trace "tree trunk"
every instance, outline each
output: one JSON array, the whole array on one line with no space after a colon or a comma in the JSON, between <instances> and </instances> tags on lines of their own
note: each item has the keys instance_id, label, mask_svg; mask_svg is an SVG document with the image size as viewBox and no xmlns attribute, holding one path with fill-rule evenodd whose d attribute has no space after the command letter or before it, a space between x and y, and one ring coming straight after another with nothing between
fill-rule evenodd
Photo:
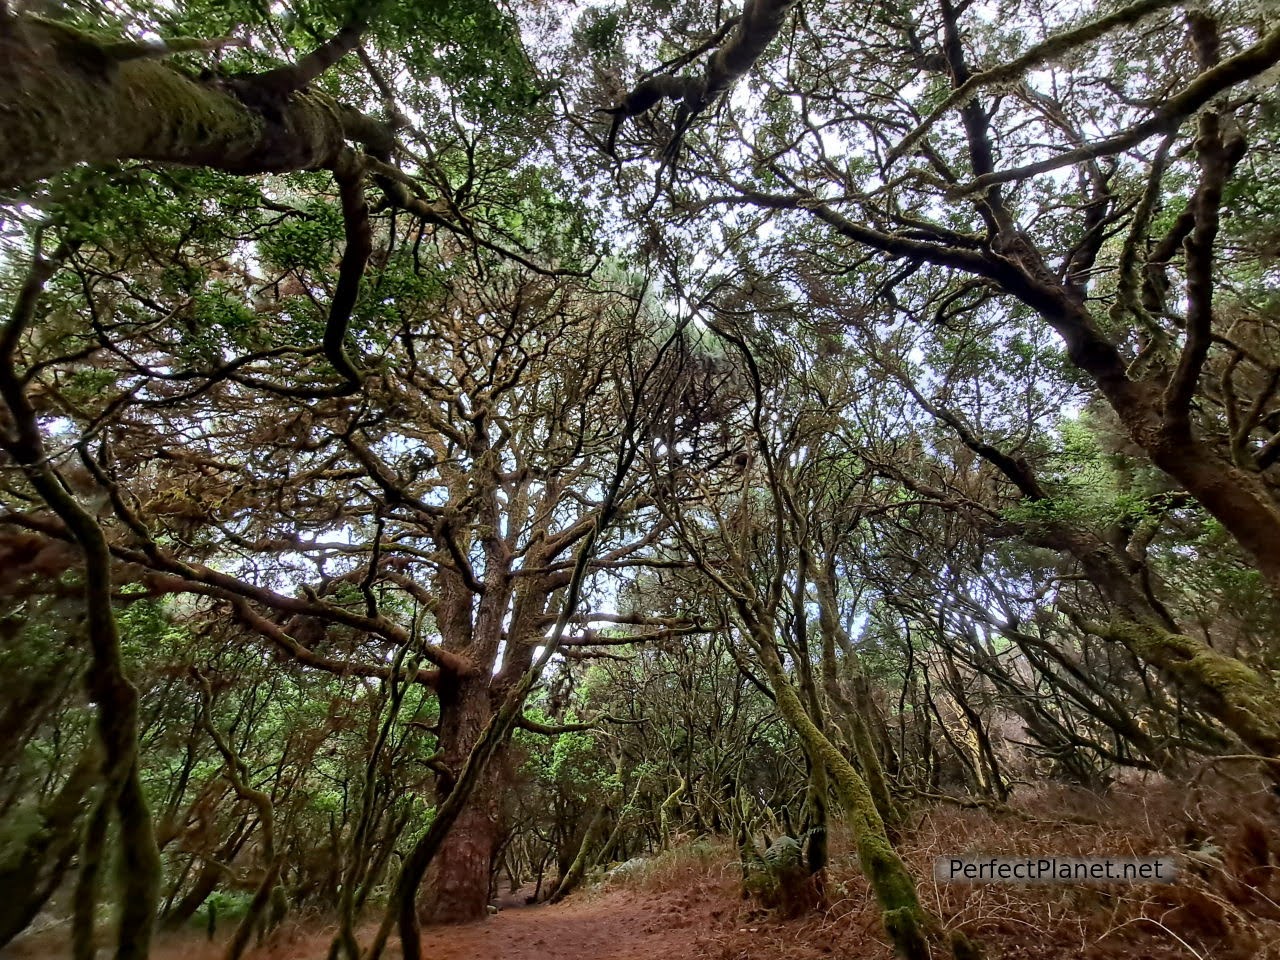
<instances>
[{"instance_id":1,"label":"tree trunk","mask_svg":"<svg viewBox=\"0 0 1280 960\"><path fill-rule=\"evenodd\" d=\"M10 857L7 865L0 869L0 890L12 891L0 901L0 950L33 921L61 883L79 844L85 799L92 791L93 782L99 775L99 758L97 750L92 746L83 753L79 762L57 794L39 810L44 826Z\"/></svg>"},{"instance_id":2,"label":"tree trunk","mask_svg":"<svg viewBox=\"0 0 1280 960\"><path fill-rule=\"evenodd\" d=\"M897 955L905 960L930 960L927 933L933 922L919 902L914 880L894 849L866 782L849 761L817 727L805 709L795 688L787 677L778 654L774 630L766 617L739 599L738 611L753 638L764 671L774 689L778 712L798 736L811 763L824 765L834 782L835 790L853 834L861 868L880 907L883 927L893 944Z\"/></svg>"},{"instance_id":3,"label":"tree trunk","mask_svg":"<svg viewBox=\"0 0 1280 960\"><path fill-rule=\"evenodd\" d=\"M590 850L606 822L607 806L601 805L595 812L584 833L576 854L567 871L563 874L555 891L549 899L550 904L560 902L579 885L586 871Z\"/></svg>"},{"instance_id":4,"label":"tree trunk","mask_svg":"<svg viewBox=\"0 0 1280 960\"><path fill-rule=\"evenodd\" d=\"M499 832L491 778L485 777L489 781L475 795L471 804L461 813L428 871L419 908L419 916L422 924L464 923L487 917L491 861L498 842Z\"/></svg>"},{"instance_id":5,"label":"tree trunk","mask_svg":"<svg viewBox=\"0 0 1280 960\"><path fill-rule=\"evenodd\" d=\"M1036 309L1063 339L1072 364L1091 376L1130 436L1150 457L1155 465L1178 481L1228 531L1253 560L1254 565L1274 589L1280 590L1280 509L1258 475L1239 468L1194 434L1185 410L1171 410L1160 386L1150 381L1131 381L1117 349L1104 337L1087 308L1052 278L1037 255L1022 249L1025 272L1017 281L1004 276L1006 290Z\"/></svg>"},{"instance_id":6,"label":"tree trunk","mask_svg":"<svg viewBox=\"0 0 1280 960\"><path fill-rule=\"evenodd\" d=\"M342 119L347 113L317 93L298 91L258 110L241 99L225 79L198 80L160 61L145 58L123 59L95 39L63 25L0 12L0 190L24 185L80 163L108 163L126 159L145 159L207 167L246 174L330 167L344 143Z\"/></svg>"},{"instance_id":7,"label":"tree trunk","mask_svg":"<svg viewBox=\"0 0 1280 960\"><path fill-rule=\"evenodd\" d=\"M487 914L492 861L501 837L499 790L501 755L497 755L484 771L471 799L457 819L430 865L419 901L419 919L424 924L459 923L483 919ZM459 772L493 712L487 676L480 675L442 683L439 690L441 717L440 742L441 761L449 771ZM441 801L453 788L453 775L441 776L437 791Z\"/></svg>"},{"instance_id":8,"label":"tree trunk","mask_svg":"<svg viewBox=\"0 0 1280 960\"><path fill-rule=\"evenodd\" d=\"M860 866L882 911L882 923L899 956L907 960L927 960L930 954L926 941L926 931L929 921L917 897L914 880L894 850L867 786L848 761L813 724L802 706L799 698L783 674L780 662L770 662L766 651L765 669L775 687L779 711L799 737L815 763L824 764L832 775L846 819L853 832Z\"/></svg>"},{"instance_id":9,"label":"tree trunk","mask_svg":"<svg viewBox=\"0 0 1280 960\"><path fill-rule=\"evenodd\" d=\"M830 701L835 722L853 750L879 813L891 835L897 831L901 815L894 802L871 732L873 706L865 673L846 630L840 621L838 600L835 587L836 577L834 553L829 553L821 569L814 565L814 579L819 608L820 629L822 634L822 678L824 691ZM852 676L855 694L860 702L852 702L842 689L835 651L838 643L843 653L845 670Z\"/></svg>"}]
</instances>

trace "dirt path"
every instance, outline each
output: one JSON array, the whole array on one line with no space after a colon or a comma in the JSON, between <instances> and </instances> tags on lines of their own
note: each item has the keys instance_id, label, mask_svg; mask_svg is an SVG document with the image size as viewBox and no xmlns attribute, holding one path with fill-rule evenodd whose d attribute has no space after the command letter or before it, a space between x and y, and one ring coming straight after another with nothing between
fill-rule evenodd
<instances>
[{"instance_id":1,"label":"dirt path","mask_svg":"<svg viewBox=\"0 0 1280 960\"><path fill-rule=\"evenodd\" d=\"M591 899L574 899L557 905L505 910L484 922L459 926L424 929L424 954L436 960L544 960L549 957L558 960L678 960L707 957L715 942L713 930L723 913L706 904L668 897L646 901L632 893L618 892Z\"/></svg>"},{"instance_id":2,"label":"dirt path","mask_svg":"<svg viewBox=\"0 0 1280 960\"><path fill-rule=\"evenodd\" d=\"M484 923L424 929L424 956L433 960L823 960L830 957L857 957L861 960L891 960L887 946L849 920L827 923L814 915L784 924L742 900L735 883L696 883L660 892L624 889L576 896L561 904L504 910Z\"/></svg>"},{"instance_id":3,"label":"dirt path","mask_svg":"<svg viewBox=\"0 0 1280 960\"><path fill-rule=\"evenodd\" d=\"M429 960L717 960L819 960L841 952L819 932L773 921L741 900L731 885L696 883L687 888L656 892L628 889L582 894L554 906L510 907L483 921L466 925L429 927L423 930L423 956ZM332 926L303 924L282 929L266 945L249 950L245 960L320 960L327 955L333 934ZM159 934L151 960L222 960L225 947L223 936L209 943L199 930ZM6 960L60 960L68 954L64 927L0 952ZM393 935L385 956L386 960L401 960L397 939ZM888 960L887 954L858 952L859 960ZM374 930L372 923L361 930L361 940L367 942Z\"/></svg>"}]
</instances>

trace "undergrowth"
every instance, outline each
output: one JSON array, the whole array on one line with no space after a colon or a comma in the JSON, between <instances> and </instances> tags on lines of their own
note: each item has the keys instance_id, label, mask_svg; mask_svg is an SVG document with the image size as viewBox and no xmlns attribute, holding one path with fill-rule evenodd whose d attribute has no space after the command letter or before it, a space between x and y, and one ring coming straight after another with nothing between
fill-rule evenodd
<instances>
[{"instance_id":1,"label":"undergrowth","mask_svg":"<svg viewBox=\"0 0 1280 960\"><path fill-rule=\"evenodd\" d=\"M1263 786L1242 784L1224 778L1198 777L1188 787L1162 782L1115 787L1105 796L1052 786L1019 793L1007 810L971 809L938 802L916 809L898 849L919 883L920 899L948 931L958 930L980 943L988 960L1280 960L1280 798ZM826 907L789 921L742 892L742 870L735 845L725 840L693 839L598 879L562 906L610 897L601 907L611 917L631 911L645 924L640 907L659 914L658 924L690 931L672 960L694 955L710 960L813 960L829 956L889 960L892 956L848 836L836 823L830 831L832 859L825 877ZM956 856L1176 856L1181 868L1174 884L951 884L932 879L933 858ZM333 927L327 918L297 918L250 955L255 960L298 960L323 954ZM224 948L187 932L179 937L162 936L154 955L157 960L215 960ZM53 953L18 950L13 955L44 960Z\"/></svg>"},{"instance_id":2,"label":"undergrowth","mask_svg":"<svg viewBox=\"0 0 1280 960\"><path fill-rule=\"evenodd\" d=\"M1268 788L1201 776L1189 788L1164 781L1115 787L1104 796L1067 788L1045 787L1022 792L1008 810L972 809L937 803L918 809L899 847L918 883L921 900L948 931L959 930L980 943L987 957L1038 960L1280 960L1280 800ZM716 940L724 958L852 956L870 960L892 956L847 835L836 824L831 831L832 860L825 879L826 908L787 923L752 898L741 899ZM956 856L1173 856L1179 861L1179 880L1172 884L952 884L932 879L934 858ZM675 848L599 885L598 890L625 888L652 895L701 889L734 898L740 889L741 868L733 846L701 840Z\"/></svg>"},{"instance_id":3,"label":"undergrowth","mask_svg":"<svg viewBox=\"0 0 1280 960\"><path fill-rule=\"evenodd\" d=\"M657 894L677 890L682 891L709 886L718 886L738 875L736 864L732 862L737 854L732 844L724 840L703 837L684 842L656 855L636 859L622 864L598 878L592 889L600 894L619 887Z\"/></svg>"}]
</instances>

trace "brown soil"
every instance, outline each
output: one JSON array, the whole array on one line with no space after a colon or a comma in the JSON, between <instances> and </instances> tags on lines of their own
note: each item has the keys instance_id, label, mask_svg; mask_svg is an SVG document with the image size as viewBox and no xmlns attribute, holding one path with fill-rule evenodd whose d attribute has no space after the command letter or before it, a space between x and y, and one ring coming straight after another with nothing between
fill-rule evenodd
<instances>
[{"instance_id":1,"label":"brown soil","mask_svg":"<svg viewBox=\"0 0 1280 960\"><path fill-rule=\"evenodd\" d=\"M465 925L426 928L423 932L423 956L435 960L740 960L781 957L808 960L830 955L830 950L813 943L795 944L794 925L773 921L725 889L714 886L693 890L648 891L619 889L599 894L579 895L559 904L505 909L487 920ZM261 960L322 956L329 939L327 935L300 939L261 955ZM188 951L171 959L193 960ZM400 953L396 945L388 954L398 960Z\"/></svg>"},{"instance_id":2,"label":"brown soil","mask_svg":"<svg viewBox=\"0 0 1280 960\"><path fill-rule=\"evenodd\" d=\"M738 960L784 957L794 960L812 960L832 953L806 937L798 944L795 925L776 922L732 893L732 884L704 883L691 890L652 891L625 889L579 894L560 904L511 907L483 921L464 925L427 927L423 931L423 956L432 960L704 960ZM301 923L279 932L263 947L249 951L245 960L317 960L327 955L333 931L327 921L311 926ZM151 960L221 960L224 945L221 938L211 943L195 931L158 936ZM48 960L65 955L65 946L55 935L35 938L4 953L6 960ZM399 945L393 936L384 955L389 960L400 960ZM361 943L367 943L373 932L372 926L361 929ZM877 952L866 955L881 960Z\"/></svg>"},{"instance_id":3,"label":"brown soil","mask_svg":"<svg viewBox=\"0 0 1280 960\"><path fill-rule=\"evenodd\" d=\"M680 960L706 957L712 945L711 934L725 914L705 900L670 894L653 898L629 891L618 891L595 898L570 900L560 904L503 911L485 922L450 928L432 928L424 932L425 955L440 960L475 960L480 957L495 960L530 960L553 957L559 960Z\"/></svg>"},{"instance_id":4,"label":"brown soil","mask_svg":"<svg viewBox=\"0 0 1280 960\"><path fill-rule=\"evenodd\" d=\"M739 960L780 957L808 960L831 955L831 949L812 942L796 944L794 926L769 920L738 899L716 890L653 893L631 890L616 890L602 894L578 896L559 904L506 909L484 921L465 925L429 927L423 930L423 956L436 960L695 960ZM333 930L296 928L278 935L271 944L249 953L247 960L307 960L325 957ZM207 944L194 934L160 938L152 960L214 960L221 957L221 944ZM385 955L389 960L400 960L399 948L394 936ZM53 954L38 952L21 956L42 959ZM362 941L373 932L366 928Z\"/></svg>"}]
</instances>

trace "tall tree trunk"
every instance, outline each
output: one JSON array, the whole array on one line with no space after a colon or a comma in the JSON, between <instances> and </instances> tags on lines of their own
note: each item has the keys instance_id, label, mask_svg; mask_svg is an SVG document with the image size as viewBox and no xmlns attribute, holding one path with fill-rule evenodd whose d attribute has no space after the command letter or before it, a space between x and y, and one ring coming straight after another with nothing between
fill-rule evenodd
<instances>
[{"instance_id":1,"label":"tall tree trunk","mask_svg":"<svg viewBox=\"0 0 1280 960\"><path fill-rule=\"evenodd\" d=\"M829 552L821 568L814 564L813 570L822 639L822 678L824 690L831 704L833 718L855 753L864 778L875 802L877 809L891 834L897 829L901 816L895 804L871 732L873 706L868 682L851 640L841 621L836 590L835 553ZM851 676L858 703L851 700L842 689L839 665L836 658L837 644L844 655L844 670Z\"/></svg>"},{"instance_id":2,"label":"tall tree trunk","mask_svg":"<svg viewBox=\"0 0 1280 960\"><path fill-rule=\"evenodd\" d=\"M491 864L501 836L500 805L498 801L501 760L498 755L482 775L469 804L462 810L431 864L419 900L419 918L423 924L472 922L487 916ZM488 676L481 675L441 682L439 693L441 717L440 742L441 762L450 771L459 772L493 712ZM453 775L441 776L437 793L442 801L454 787Z\"/></svg>"},{"instance_id":3,"label":"tall tree trunk","mask_svg":"<svg viewBox=\"0 0 1280 960\"><path fill-rule=\"evenodd\" d=\"M488 908L491 863L500 835L493 779L490 771L468 807L459 816L428 871L420 901L419 916L422 924L463 923L485 918Z\"/></svg>"},{"instance_id":4,"label":"tall tree trunk","mask_svg":"<svg viewBox=\"0 0 1280 960\"><path fill-rule=\"evenodd\" d=\"M927 960L931 954L925 937L931 922L918 899L914 880L894 850L867 784L848 760L815 725L804 708L797 692L785 674L770 629L762 624L751 624L762 665L773 688L779 713L798 736L812 763L824 765L834 781L836 793L853 834L861 868L882 911L882 923L899 956L907 960Z\"/></svg>"},{"instance_id":5,"label":"tall tree trunk","mask_svg":"<svg viewBox=\"0 0 1280 960\"><path fill-rule=\"evenodd\" d=\"M549 903L556 903L562 900L578 886L586 872L591 848L596 841L606 821L607 813L607 806L601 805L596 810L584 833L576 854L567 871L563 874L555 891L549 899Z\"/></svg>"},{"instance_id":6,"label":"tall tree trunk","mask_svg":"<svg viewBox=\"0 0 1280 960\"><path fill-rule=\"evenodd\" d=\"M831 777L847 823L853 834L860 866L881 909L881 922L899 957L905 960L930 960L927 936L934 923L919 901L913 877L895 850L865 779L814 722L802 703L799 693L787 675L779 655L776 634L771 617L750 599L734 597L740 620L746 628L773 691L778 712L799 739L811 764L824 766Z\"/></svg>"}]
</instances>

